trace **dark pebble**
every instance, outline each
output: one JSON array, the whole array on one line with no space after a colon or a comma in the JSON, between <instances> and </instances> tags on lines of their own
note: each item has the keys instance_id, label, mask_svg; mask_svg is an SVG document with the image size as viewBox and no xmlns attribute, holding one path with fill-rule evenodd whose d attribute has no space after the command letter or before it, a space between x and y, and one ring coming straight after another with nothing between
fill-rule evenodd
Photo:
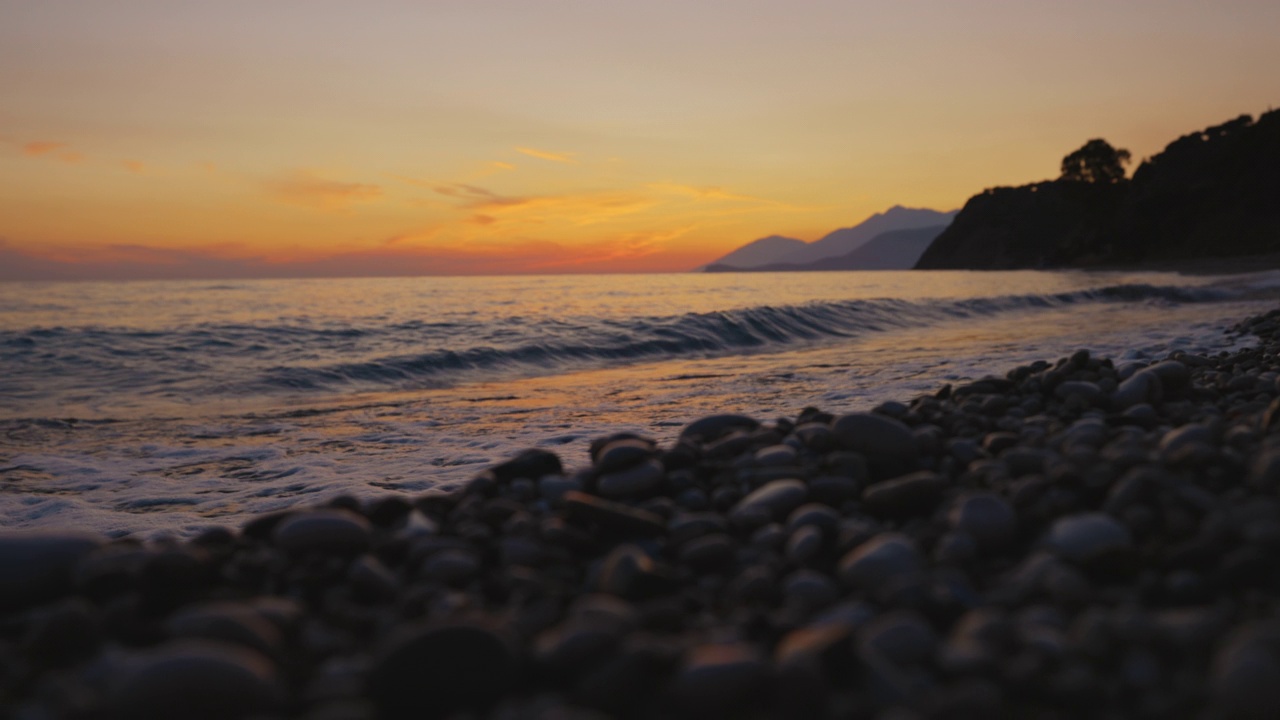
<instances>
[{"instance_id":1,"label":"dark pebble","mask_svg":"<svg viewBox=\"0 0 1280 720\"><path fill-rule=\"evenodd\" d=\"M867 509L874 513L892 515L901 515L919 512L925 513L938 502L948 482L938 473L927 471L921 471L912 474L874 484L864 490L862 500Z\"/></svg>"},{"instance_id":2,"label":"dark pebble","mask_svg":"<svg viewBox=\"0 0 1280 720\"><path fill-rule=\"evenodd\" d=\"M268 713L282 705L283 695L274 666L262 655L246 648L208 641L185 640L172 642L143 652L121 664L115 670L110 689L109 703L118 716L135 718L214 719L242 717L257 713Z\"/></svg>"},{"instance_id":3,"label":"dark pebble","mask_svg":"<svg viewBox=\"0 0 1280 720\"><path fill-rule=\"evenodd\" d=\"M862 454L868 460L873 476L880 478L891 477L913 469L916 462L917 450L916 439L910 428L900 421L887 417L870 413L853 413L839 417L832 425L832 430L843 448Z\"/></svg>"},{"instance_id":4,"label":"dark pebble","mask_svg":"<svg viewBox=\"0 0 1280 720\"><path fill-rule=\"evenodd\" d=\"M463 710L484 710L495 704L518 680L518 661L506 639L492 629L481 624L459 622L447 625L397 629L373 662L369 673L368 694L380 711L380 718L444 718Z\"/></svg>"},{"instance_id":5,"label":"dark pebble","mask_svg":"<svg viewBox=\"0 0 1280 720\"><path fill-rule=\"evenodd\" d=\"M804 502L808 495L808 489L803 481L792 479L773 481L762 486L740 500L734 507L730 515L736 519L745 518L761 512L766 518L776 519L784 517Z\"/></svg>"},{"instance_id":6,"label":"dark pebble","mask_svg":"<svg viewBox=\"0 0 1280 720\"><path fill-rule=\"evenodd\" d=\"M950 525L953 529L966 533L985 549L997 548L1011 539L1016 529L1016 516L1012 506L1005 500L999 496L989 492L971 492L958 497L952 505L947 517Z\"/></svg>"},{"instance_id":7,"label":"dark pebble","mask_svg":"<svg viewBox=\"0 0 1280 720\"><path fill-rule=\"evenodd\" d=\"M664 478L664 470L662 465L657 459L647 459L624 469L620 469L600 476L597 480L596 491L602 496L615 499L638 497L650 494L662 485Z\"/></svg>"},{"instance_id":8,"label":"dark pebble","mask_svg":"<svg viewBox=\"0 0 1280 720\"><path fill-rule=\"evenodd\" d=\"M0 535L0 589L0 609L15 609L56 597L69 589L76 564L105 541L102 537L89 533L71 532L21 531L2 531Z\"/></svg>"},{"instance_id":9,"label":"dark pebble","mask_svg":"<svg viewBox=\"0 0 1280 720\"><path fill-rule=\"evenodd\" d=\"M1062 518L1054 523L1047 538L1047 545L1062 558L1078 562L1087 562L1120 551L1129 549L1132 543L1129 531L1112 517L1103 513L1083 513Z\"/></svg>"},{"instance_id":10,"label":"dark pebble","mask_svg":"<svg viewBox=\"0 0 1280 720\"><path fill-rule=\"evenodd\" d=\"M840 580L850 586L868 589L881 585L895 576L917 572L922 566L923 560L914 541L908 536L898 533L883 533L868 540L852 550L840 561L838 572Z\"/></svg>"},{"instance_id":11,"label":"dark pebble","mask_svg":"<svg viewBox=\"0 0 1280 720\"><path fill-rule=\"evenodd\" d=\"M290 515L277 524L272 533L275 544L286 551L297 553L319 552L356 553L363 551L369 546L371 537L371 525L366 519L348 510L334 509L330 510L311 510Z\"/></svg>"},{"instance_id":12,"label":"dark pebble","mask_svg":"<svg viewBox=\"0 0 1280 720\"><path fill-rule=\"evenodd\" d=\"M693 438L699 438L704 442L710 442L718 439L731 430L740 429L749 431L755 429L759 426L759 422L752 418L743 415L731 414L724 414L705 417L687 425L680 433L680 439Z\"/></svg>"}]
</instances>

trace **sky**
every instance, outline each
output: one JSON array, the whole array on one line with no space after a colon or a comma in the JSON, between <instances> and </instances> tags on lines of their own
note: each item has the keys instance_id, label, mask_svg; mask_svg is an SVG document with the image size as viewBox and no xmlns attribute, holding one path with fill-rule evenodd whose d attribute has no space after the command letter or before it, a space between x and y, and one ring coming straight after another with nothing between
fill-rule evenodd
<instances>
[{"instance_id":1,"label":"sky","mask_svg":"<svg viewBox=\"0 0 1280 720\"><path fill-rule=\"evenodd\" d=\"M895 205L952 210L985 188L1053 178L1063 156L1096 136L1130 150L1137 162L1183 134L1280 103L1280 4L1272 0L1076 0L735 0L360 0L0 0L0 279L246 277L685 271L765 234L812 240Z\"/></svg>"}]
</instances>

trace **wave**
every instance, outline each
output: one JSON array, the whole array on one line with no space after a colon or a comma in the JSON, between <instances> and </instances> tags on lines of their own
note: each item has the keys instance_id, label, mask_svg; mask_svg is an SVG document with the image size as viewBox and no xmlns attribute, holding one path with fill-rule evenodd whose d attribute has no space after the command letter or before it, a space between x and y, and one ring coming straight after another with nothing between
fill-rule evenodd
<instances>
[{"instance_id":1,"label":"wave","mask_svg":"<svg viewBox=\"0 0 1280 720\"><path fill-rule=\"evenodd\" d=\"M1051 309L1075 304L1105 302L1199 303L1230 299L1235 294L1220 288L1197 288L1128 284L1064 293L1003 296L957 300L912 301L893 299L852 300L777 307L768 305L718 312L589 321L575 323L527 321L514 343L443 349L316 366L291 365L271 367L258 380L267 387L297 391L332 390L351 385L442 387L466 376L489 373L533 374L638 361L708 357L786 349L824 341L846 339L889 330L1015 312Z\"/></svg>"}]
</instances>

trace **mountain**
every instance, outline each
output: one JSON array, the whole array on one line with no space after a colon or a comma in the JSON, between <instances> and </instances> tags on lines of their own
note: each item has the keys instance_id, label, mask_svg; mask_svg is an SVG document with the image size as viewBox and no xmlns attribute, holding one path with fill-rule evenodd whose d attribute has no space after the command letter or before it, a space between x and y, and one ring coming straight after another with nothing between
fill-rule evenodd
<instances>
[{"instance_id":1,"label":"mountain","mask_svg":"<svg viewBox=\"0 0 1280 720\"><path fill-rule=\"evenodd\" d=\"M844 255L877 236L890 231L930 227L949 224L957 211L943 212L927 209L919 209L894 206L885 212L875 214L855 226L836 230L783 258L783 262L804 264L825 258Z\"/></svg>"},{"instance_id":2,"label":"mountain","mask_svg":"<svg viewBox=\"0 0 1280 720\"><path fill-rule=\"evenodd\" d=\"M873 270L903 270L912 268L927 248L945 229L945 224L931 227L898 230L881 233L858 247L843 255L825 258L808 263L774 263L748 268L740 268L722 264L713 264L706 267L706 272L777 272L800 271Z\"/></svg>"},{"instance_id":3,"label":"mountain","mask_svg":"<svg viewBox=\"0 0 1280 720\"><path fill-rule=\"evenodd\" d=\"M772 236L754 241L712 262L707 267L714 265L731 266L737 269L749 269L769 264L807 264L825 258L845 255L878 235L891 231L947 225L957 212L942 212L926 209L917 209L894 206L885 212L875 214L855 226L836 230L810 244L790 238Z\"/></svg>"},{"instance_id":4,"label":"mountain","mask_svg":"<svg viewBox=\"0 0 1280 720\"><path fill-rule=\"evenodd\" d=\"M713 263L741 267L751 267L780 261L785 256L807 245L803 240L773 235L753 241L718 259Z\"/></svg>"},{"instance_id":5,"label":"mountain","mask_svg":"<svg viewBox=\"0 0 1280 720\"><path fill-rule=\"evenodd\" d=\"M969 200L954 221L921 256L917 269L995 269L1106 266L1181 262L1272 253L1280 250L1280 145L1280 109L1254 119L1249 115L1183 136L1140 165L1131 179L1106 184L1062 179L1022 186L989 189Z\"/></svg>"}]
</instances>

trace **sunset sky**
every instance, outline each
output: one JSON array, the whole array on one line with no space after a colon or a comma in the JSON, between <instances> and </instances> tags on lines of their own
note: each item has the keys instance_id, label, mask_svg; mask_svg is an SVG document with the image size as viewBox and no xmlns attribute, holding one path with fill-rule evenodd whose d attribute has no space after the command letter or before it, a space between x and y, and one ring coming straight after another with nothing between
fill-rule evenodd
<instances>
[{"instance_id":1,"label":"sunset sky","mask_svg":"<svg viewBox=\"0 0 1280 720\"><path fill-rule=\"evenodd\" d=\"M809 240L897 204L949 211L983 188L1053 178L1063 155L1096 136L1127 148L1138 162L1181 134L1280 103L1280 4L1274 0L1165 1L744 0L465 0L217 0L0 0L0 279L683 271L763 235L782 234Z\"/></svg>"}]
</instances>

